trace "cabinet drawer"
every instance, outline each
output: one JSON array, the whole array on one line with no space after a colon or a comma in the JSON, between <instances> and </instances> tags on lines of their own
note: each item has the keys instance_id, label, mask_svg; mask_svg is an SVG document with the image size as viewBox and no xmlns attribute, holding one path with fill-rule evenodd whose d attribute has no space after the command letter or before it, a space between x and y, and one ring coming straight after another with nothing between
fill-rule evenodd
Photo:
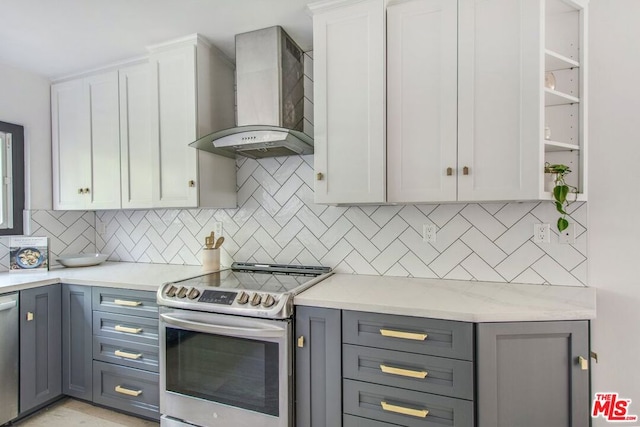
<instances>
[{"instance_id":1,"label":"cabinet drawer","mask_svg":"<svg viewBox=\"0 0 640 427\"><path fill-rule=\"evenodd\" d=\"M393 424L377 421L372 420L364 418L352 416L344 413L343 418L343 427L395 427L399 424Z\"/></svg>"},{"instance_id":2,"label":"cabinet drawer","mask_svg":"<svg viewBox=\"0 0 640 427\"><path fill-rule=\"evenodd\" d=\"M93 358L97 360L150 371L158 373L159 353L159 349L157 345L144 344L139 342L115 339L102 336L94 336L93 341Z\"/></svg>"},{"instance_id":3,"label":"cabinet drawer","mask_svg":"<svg viewBox=\"0 0 640 427\"><path fill-rule=\"evenodd\" d=\"M159 378L158 374L101 362L93 361L93 392L94 402L103 405L150 418L159 419Z\"/></svg>"},{"instance_id":4,"label":"cabinet drawer","mask_svg":"<svg viewBox=\"0 0 640 427\"><path fill-rule=\"evenodd\" d=\"M343 349L343 377L351 379L420 391L471 400L473 399L473 362L418 354L344 344Z\"/></svg>"},{"instance_id":5,"label":"cabinet drawer","mask_svg":"<svg viewBox=\"0 0 640 427\"><path fill-rule=\"evenodd\" d=\"M158 320L154 319L135 316L131 316L114 313L108 313L97 311L93 311L93 334L117 339L148 344L158 346Z\"/></svg>"},{"instance_id":6,"label":"cabinet drawer","mask_svg":"<svg viewBox=\"0 0 640 427\"><path fill-rule=\"evenodd\" d=\"M407 427L440 427L444 425L455 427L473 427L473 403L469 401L374 384L345 379L343 383L344 413Z\"/></svg>"},{"instance_id":7,"label":"cabinet drawer","mask_svg":"<svg viewBox=\"0 0 640 427\"><path fill-rule=\"evenodd\" d=\"M158 317L158 307L156 301L156 292L121 289L119 288L108 288L94 287L92 290L92 306L93 310L132 315L156 318Z\"/></svg>"},{"instance_id":8,"label":"cabinet drawer","mask_svg":"<svg viewBox=\"0 0 640 427\"><path fill-rule=\"evenodd\" d=\"M343 311L343 342L352 344L445 357L467 360L473 360L473 327L471 323L372 313L349 311Z\"/></svg>"}]
</instances>

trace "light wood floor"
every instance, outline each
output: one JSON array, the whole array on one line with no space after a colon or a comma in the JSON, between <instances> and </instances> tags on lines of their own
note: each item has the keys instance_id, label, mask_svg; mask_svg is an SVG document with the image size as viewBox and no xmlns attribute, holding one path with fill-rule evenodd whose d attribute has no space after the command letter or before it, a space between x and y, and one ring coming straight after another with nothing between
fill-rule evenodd
<instances>
[{"instance_id":1,"label":"light wood floor","mask_svg":"<svg viewBox=\"0 0 640 427\"><path fill-rule=\"evenodd\" d=\"M13 425L19 427L70 427L75 426L98 427L158 427L159 423L128 416L121 413L98 407L77 400L66 398L46 408L39 411L25 419L15 423Z\"/></svg>"}]
</instances>

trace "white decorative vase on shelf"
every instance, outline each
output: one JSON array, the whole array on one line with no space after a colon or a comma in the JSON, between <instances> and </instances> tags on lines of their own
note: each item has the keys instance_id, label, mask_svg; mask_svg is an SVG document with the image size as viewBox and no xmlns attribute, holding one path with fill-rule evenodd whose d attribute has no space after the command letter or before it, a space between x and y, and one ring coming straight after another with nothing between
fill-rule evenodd
<instances>
[{"instance_id":1,"label":"white decorative vase on shelf","mask_svg":"<svg viewBox=\"0 0 640 427\"><path fill-rule=\"evenodd\" d=\"M556 174L550 173L545 173L544 176L545 176L544 185L544 191L547 192L553 192L553 187L554 189L555 185Z\"/></svg>"}]
</instances>

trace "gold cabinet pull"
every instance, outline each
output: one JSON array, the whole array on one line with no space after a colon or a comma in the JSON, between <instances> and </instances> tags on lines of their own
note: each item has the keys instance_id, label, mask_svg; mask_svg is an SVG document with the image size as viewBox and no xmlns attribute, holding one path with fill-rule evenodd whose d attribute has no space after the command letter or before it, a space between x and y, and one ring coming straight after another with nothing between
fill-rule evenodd
<instances>
[{"instance_id":1,"label":"gold cabinet pull","mask_svg":"<svg viewBox=\"0 0 640 427\"><path fill-rule=\"evenodd\" d=\"M84 189L80 188L78 190L78 194L84 194Z\"/></svg>"},{"instance_id":2,"label":"gold cabinet pull","mask_svg":"<svg viewBox=\"0 0 640 427\"><path fill-rule=\"evenodd\" d=\"M89 194L90 193L90 189L89 188L85 188L84 190L85 194Z\"/></svg>"},{"instance_id":3,"label":"gold cabinet pull","mask_svg":"<svg viewBox=\"0 0 640 427\"><path fill-rule=\"evenodd\" d=\"M118 393L130 396L138 397L141 393L142 395L142 390L133 390L125 388L119 385L115 386L115 391Z\"/></svg>"},{"instance_id":4,"label":"gold cabinet pull","mask_svg":"<svg viewBox=\"0 0 640 427\"><path fill-rule=\"evenodd\" d=\"M144 330L141 328L133 328L127 327L120 325L116 325L114 329L119 332L123 332L135 334L139 334Z\"/></svg>"},{"instance_id":5,"label":"gold cabinet pull","mask_svg":"<svg viewBox=\"0 0 640 427\"><path fill-rule=\"evenodd\" d=\"M428 375L428 371L416 371L399 368L389 366L381 364L380 367L381 371L384 373L402 376L416 378L424 379Z\"/></svg>"},{"instance_id":6,"label":"gold cabinet pull","mask_svg":"<svg viewBox=\"0 0 640 427\"><path fill-rule=\"evenodd\" d=\"M446 170L446 175L448 176L452 176L453 174L453 168L449 167Z\"/></svg>"},{"instance_id":7,"label":"gold cabinet pull","mask_svg":"<svg viewBox=\"0 0 640 427\"><path fill-rule=\"evenodd\" d=\"M598 354L596 352L592 351L590 351L590 357L595 360L596 363L598 363Z\"/></svg>"},{"instance_id":8,"label":"gold cabinet pull","mask_svg":"<svg viewBox=\"0 0 640 427\"><path fill-rule=\"evenodd\" d=\"M407 332L399 331L384 329L380 329L380 334L384 336L389 337L399 338L412 340L423 341L428 337L428 334L423 334Z\"/></svg>"},{"instance_id":9,"label":"gold cabinet pull","mask_svg":"<svg viewBox=\"0 0 640 427\"><path fill-rule=\"evenodd\" d=\"M142 302L140 301L133 301L127 300L115 299L114 302L114 304L122 306L125 306L134 307L142 305Z\"/></svg>"},{"instance_id":10,"label":"gold cabinet pull","mask_svg":"<svg viewBox=\"0 0 640 427\"><path fill-rule=\"evenodd\" d=\"M34 319L34 313L32 312L27 312L27 316L26 320L29 321L33 321Z\"/></svg>"},{"instance_id":11,"label":"gold cabinet pull","mask_svg":"<svg viewBox=\"0 0 640 427\"><path fill-rule=\"evenodd\" d=\"M136 360L142 357L142 353L137 353L137 354L125 352L121 350L116 350L114 353L116 356L121 357L128 359L131 359Z\"/></svg>"},{"instance_id":12,"label":"gold cabinet pull","mask_svg":"<svg viewBox=\"0 0 640 427\"><path fill-rule=\"evenodd\" d=\"M304 336L299 336L297 340L297 345L299 348L303 348L304 346Z\"/></svg>"},{"instance_id":13,"label":"gold cabinet pull","mask_svg":"<svg viewBox=\"0 0 640 427\"><path fill-rule=\"evenodd\" d=\"M193 180L189 180L188 182L188 186L191 188L195 187L196 185L195 181Z\"/></svg>"},{"instance_id":14,"label":"gold cabinet pull","mask_svg":"<svg viewBox=\"0 0 640 427\"><path fill-rule=\"evenodd\" d=\"M319 181L324 179L324 177L323 173L319 172L316 175L316 179Z\"/></svg>"},{"instance_id":15,"label":"gold cabinet pull","mask_svg":"<svg viewBox=\"0 0 640 427\"><path fill-rule=\"evenodd\" d=\"M588 360L585 358L581 356L579 356L578 359L578 361L580 365L581 370L588 370Z\"/></svg>"},{"instance_id":16,"label":"gold cabinet pull","mask_svg":"<svg viewBox=\"0 0 640 427\"><path fill-rule=\"evenodd\" d=\"M429 411L425 409L423 410L413 409L395 405L390 404L384 401L381 401L381 405L383 410L385 411L397 413L421 418L425 418L428 415Z\"/></svg>"},{"instance_id":17,"label":"gold cabinet pull","mask_svg":"<svg viewBox=\"0 0 640 427\"><path fill-rule=\"evenodd\" d=\"M469 175L469 167L465 166L464 168L463 166L463 175Z\"/></svg>"}]
</instances>

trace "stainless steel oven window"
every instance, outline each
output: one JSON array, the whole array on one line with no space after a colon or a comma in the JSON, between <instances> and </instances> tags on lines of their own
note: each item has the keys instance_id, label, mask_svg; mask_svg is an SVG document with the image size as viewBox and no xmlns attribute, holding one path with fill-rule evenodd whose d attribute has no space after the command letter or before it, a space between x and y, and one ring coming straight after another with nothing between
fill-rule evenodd
<instances>
[{"instance_id":1,"label":"stainless steel oven window","mask_svg":"<svg viewBox=\"0 0 640 427\"><path fill-rule=\"evenodd\" d=\"M274 416L279 416L279 343L198 332L174 328L166 326L166 373L166 390L177 393L233 406Z\"/></svg>"}]
</instances>

